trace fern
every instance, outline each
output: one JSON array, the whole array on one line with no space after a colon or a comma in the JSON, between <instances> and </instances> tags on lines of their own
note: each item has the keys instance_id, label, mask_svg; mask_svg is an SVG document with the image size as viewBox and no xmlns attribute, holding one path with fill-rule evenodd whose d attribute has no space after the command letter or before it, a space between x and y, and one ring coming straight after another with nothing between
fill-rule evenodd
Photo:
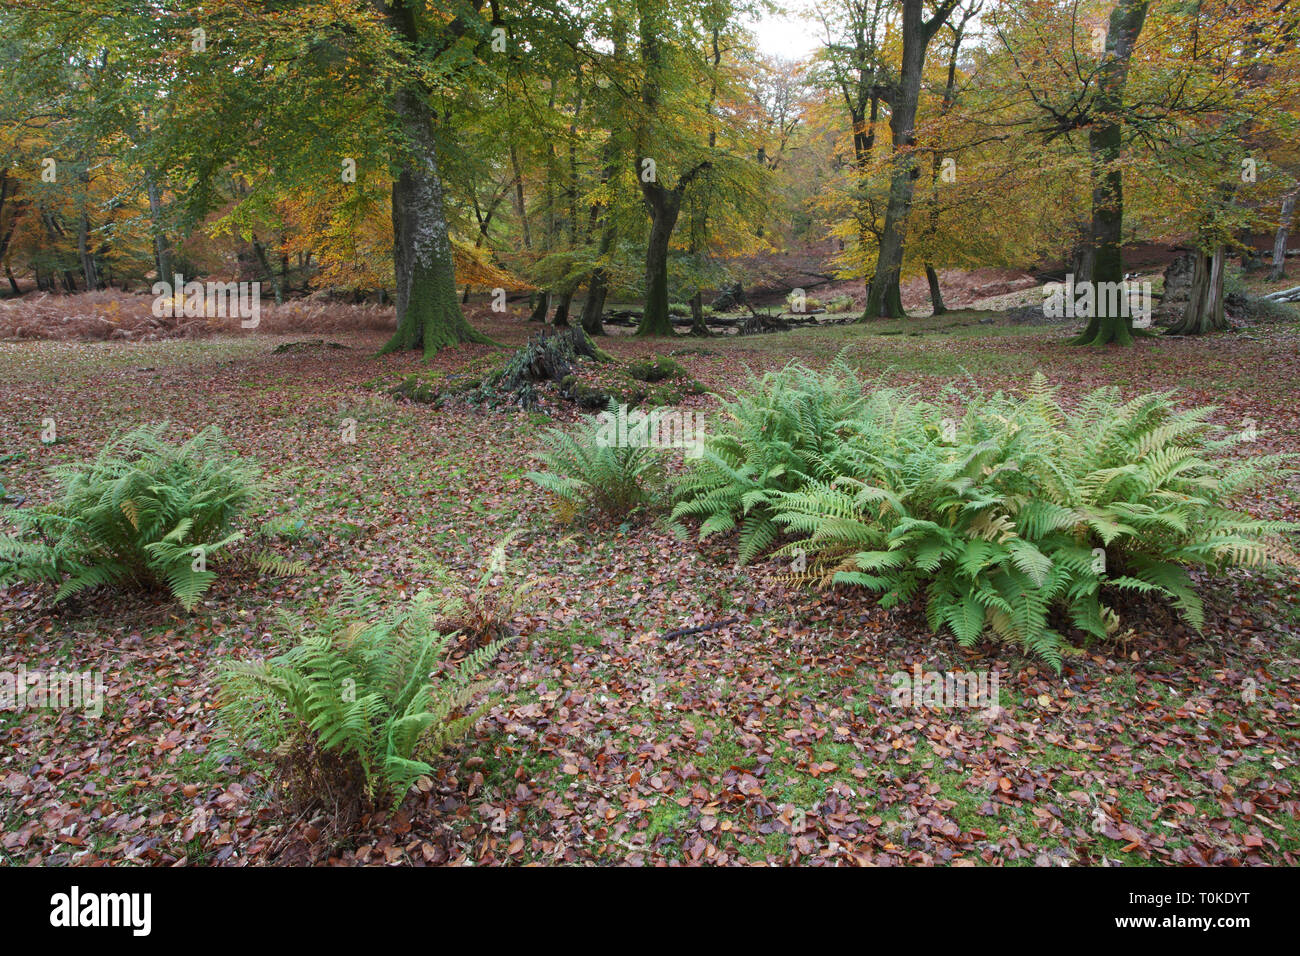
<instances>
[{"instance_id":1,"label":"fern","mask_svg":"<svg viewBox=\"0 0 1300 956\"><path fill-rule=\"evenodd\" d=\"M367 799L397 805L420 777L433 772L431 760L451 743L467 734L491 702L477 678L508 642L501 639L474 650L455 667L444 664L451 636L436 629L441 606L429 592L421 592L404 609L383 613L370 598L351 588L346 597L311 630L298 618L286 619L299 638L297 645L271 660L231 664L221 673L219 701L226 730L238 742L256 741L285 760L306 751L318 769L356 778Z\"/></svg>"},{"instance_id":2,"label":"fern","mask_svg":"<svg viewBox=\"0 0 1300 956\"><path fill-rule=\"evenodd\" d=\"M546 448L538 457L549 471L527 473L526 477L539 487L557 497L565 510L573 513L594 509L614 517L620 517L654 503L657 496L656 489L662 478L662 465L653 449L605 442L605 426L597 416L584 416L571 430L549 429L545 439ZM617 415L617 405L611 400L607 409L608 414Z\"/></svg>"},{"instance_id":3,"label":"fern","mask_svg":"<svg viewBox=\"0 0 1300 956\"><path fill-rule=\"evenodd\" d=\"M964 646L992 633L1059 667L1069 645L1049 621L1057 610L1090 638L1102 639L1118 625L1114 611L1101 603L1106 588L1135 589L1165 596L1198 629L1203 615L1185 566L1225 567L1299 563L1288 537L1296 525L1257 520L1227 507L1234 495L1278 474L1285 456L1262 456L1246 462L1224 457L1233 440L1220 438L1208 421L1212 408L1177 409L1168 393L1150 394L1123 403L1116 389L1094 391L1067 414L1044 378L1037 375L1023 399L1002 395L968 397L965 417L944 427L941 410L906 391L882 390L854 397L857 380L837 367L822 376L795 365L764 379L729 408L735 425L709 442L704 458L681 483L674 518L701 517L700 536L741 525L741 559L747 560L775 543L778 529L787 537L776 553L805 552L811 564L806 578L867 587L890 607L924 594L930 626L949 629Z\"/></svg>"},{"instance_id":4,"label":"fern","mask_svg":"<svg viewBox=\"0 0 1300 956\"><path fill-rule=\"evenodd\" d=\"M56 585L55 601L101 586L165 585L186 609L192 609L217 577L207 564L244 536L229 530L235 519L255 504L265 490L255 466L225 450L219 431L210 427L178 446L162 440L166 424L142 427L109 441L92 461L54 467L50 473L63 487L62 497L46 508L9 508L0 512L21 534L0 537L0 585L19 580Z\"/></svg>"},{"instance_id":5,"label":"fern","mask_svg":"<svg viewBox=\"0 0 1300 956\"><path fill-rule=\"evenodd\" d=\"M681 518L695 518L700 520L700 538L740 527L740 563L747 563L770 546L780 530L773 520L775 496L833 472L843 438L855 430L859 410L867 400L857 374L839 356L825 375L794 365L750 381L750 390L724 406L724 427L707 438L701 459L674 488L676 503L670 519L680 527Z\"/></svg>"}]
</instances>

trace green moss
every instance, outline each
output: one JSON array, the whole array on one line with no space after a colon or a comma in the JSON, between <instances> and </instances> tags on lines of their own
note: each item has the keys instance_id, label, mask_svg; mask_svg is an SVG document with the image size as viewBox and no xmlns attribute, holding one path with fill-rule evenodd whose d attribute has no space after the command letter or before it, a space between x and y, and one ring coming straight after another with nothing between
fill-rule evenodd
<instances>
[{"instance_id":1,"label":"green moss","mask_svg":"<svg viewBox=\"0 0 1300 956\"><path fill-rule=\"evenodd\" d=\"M635 380L650 383L671 379L686 378L687 374L684 368L672 358L665 356L654 356L649 358L636 360L628 364L626 371L629 377Z\"/></svg>"}]
</instances>

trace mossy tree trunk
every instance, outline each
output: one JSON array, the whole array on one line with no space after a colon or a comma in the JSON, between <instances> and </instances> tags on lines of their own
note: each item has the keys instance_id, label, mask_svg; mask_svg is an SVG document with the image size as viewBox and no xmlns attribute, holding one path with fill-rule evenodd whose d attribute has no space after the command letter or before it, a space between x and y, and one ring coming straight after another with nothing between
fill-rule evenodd
<instances>
[{"instance_id":1,"label":"mossy tree trunk","mask_svg":"<svg viewBox=\"0 0 1300 956\"><path fill-rule=\"evenodd\" d=\"M1122 283L1124 279L1122 249L1123 193L1122 173L1118 164L1121 151L1121 129L1118 122L1097 122L1089 130L1089 146L1094 166L1092 237L1093 256L1092 273L1095 307L1084 332L1075 340L1075 344L1098 345L1113 343L1129 346L1133 342L1131 313L1120 307L1122 297L1105 296L1096 291L1100 283Z\"/></svg>"},{"instance_id":2,"label":"mossy tree trunk","mask_svg":"<svg viewBox=\"0 0 1300 956\"><path fill-rule=\"evenodd\" d=\"M392 190L396 300L398 329L379 354L411 349L422 349L427 359L441 348L467 342L490 342L489 338L470 327L457 301L453 255L445 212L434 130L434 117L424 90L414 85L396 91L393 106L407 141L406 157Z\"/></svg>"},{"instance_id":3,"label":"mossy tree trunk","mask_svg":"<svg viewBox=\"0 0 1300 956\"><path fill-rule=\"evenodd\" d=\"M562 328L569 326L569 316L572 297L572 291L567 291L559 294L557 303L552 322L555 327Z\"/></svg>"},{"instance_id":4,"label":"mossy tree trunk","mask_svg":"<svg viewBox=\"0 0 1300 956\"><path fill-rule=\"evenodd\" d=\"M1123 224L1122 123L1124 93L1131 55L1146 16L1149 0L1121 0L1111 13L1099 75L1095 115L1089 129L1089 149L1093 183L1091 236L1093 252L1091 281L1094 285L1094 311L1084 332L1072 342L1084 345L1133 344L1132 311L1119 306L1125 296L1103 296L1097 292L1097 285L1103 283L1123 284L1122 228Z\"/></svg>"}]
</instances>

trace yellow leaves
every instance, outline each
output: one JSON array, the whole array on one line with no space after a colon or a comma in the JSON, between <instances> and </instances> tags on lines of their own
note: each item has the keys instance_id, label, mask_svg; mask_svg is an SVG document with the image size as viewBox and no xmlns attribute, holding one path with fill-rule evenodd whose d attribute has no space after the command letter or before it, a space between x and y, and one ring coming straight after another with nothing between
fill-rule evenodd
<instances>
[{"instance_id":1,"label":"yellow leaves","mask_svg":"<svg viewBox=\"0 0 1300 956\"><path fill-rule=\"evenodd\" d=\"M985 541L1003 543L1009 539L1017 537L1015 522L1008 515L986 511L977 515L972 521L969 527L971 533Z\"/></svg>"},{"instance_id":2,"label":"yellow leaves","mask_svg":"<svg viewBox=\"0 0 1300 956\"><path fill-rule=\"evenodd\" d=\"M359 182L360 196L354 186L333 185L313 194L296 195L283 200L278 207L290 234L280 250L284 255L311 254L319 265L311 283L318 288L374 289L391 286L393 238L389 197L375 182ZM535 286L492 263L487 251L453 238L453 257L457 284L483 289L502 288L512 292L531 290Z\"/></svg>"},{"instance_id":3,"label":"yellow leaves","mask_svg":"<svg viewBox=\"0 0 1300 956\"><path fill-rule=\"evenodd\" d=\"M484 289L503 288L509 291L527 291L536 287L488 261L487 252L453 239L453 255L457 282L461 285L468 285Z\"/></svg>"}]
</instances>

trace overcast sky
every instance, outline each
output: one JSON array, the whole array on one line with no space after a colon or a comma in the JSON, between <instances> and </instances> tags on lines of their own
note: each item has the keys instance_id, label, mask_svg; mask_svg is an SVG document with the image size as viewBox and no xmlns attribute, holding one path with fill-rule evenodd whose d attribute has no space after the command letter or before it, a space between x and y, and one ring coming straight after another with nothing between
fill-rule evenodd
<instances>
[{"instance_id":1,"label":"overcast sky","mask_svg":"<svg viewBox=\"0 0 1300 956\"><path fill-rule=\"evenodd\" d=\"M817 32L821 27L814 22L791 16L766 15L751 27L757 37L759 48L763 53L785 59L801 59L815 50L821 43Z\"/></svg>"}]
</instances>

